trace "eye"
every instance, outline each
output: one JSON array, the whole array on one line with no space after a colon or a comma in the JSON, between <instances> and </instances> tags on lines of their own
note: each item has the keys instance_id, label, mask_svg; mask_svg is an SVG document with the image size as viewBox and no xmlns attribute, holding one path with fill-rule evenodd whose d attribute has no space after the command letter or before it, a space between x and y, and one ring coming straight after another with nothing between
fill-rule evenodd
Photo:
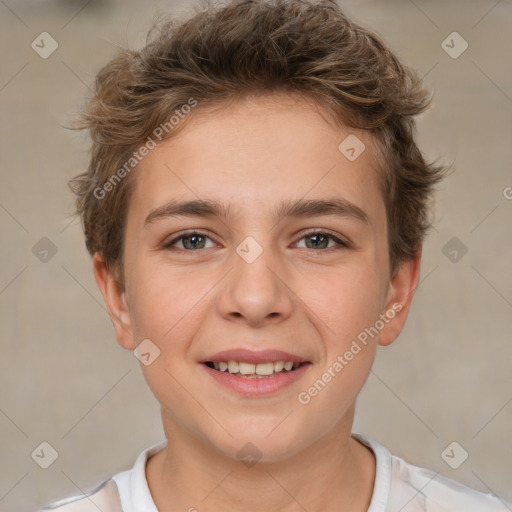
<instances>
[{"instance_id":1,"label":"eye","mask_svg":"<svg viewBox=\"0 0 512 512\"><path fill-rule=\"evenodd\" d=\"M349 248L350 246L347 242L343 241L337 237L327 232L319 231L311 231L303 236L299 241L306 240L306 249L330 249L338 247L339 248ZM329 246L330 240L335 242L334 246ZM308 243L308 239L312 241Z\"/></svg>"},{"instance_id":2,"label":"eye","mask_svg":"<svg viewBox=\"0 0 512 512\"><path fill-rule=\"evenodd\" d=\"M215 246L215 244L206 247L207 240L212 240L207 234L197 231L193 231L178 236L163 245L164 250L174 248L179 251L191 252L209 248ZM301 237L298 241L306 240L306 247L303 248L314 250L321 249L350 248L350 244L331 234L330 233L316 230L308 233ZM335 243L330 245L331 241Z\"/></svg>"},{"instance_id":3,"label":"eye","mask_svg":"<svg viewBox=\"0 0 512 512\"><path fill-rule=\"evenodd\" d=\"M196 231L194 231L179 236L164 244L163 247L168 249L175 246L175 245L181 243L182 245L181 247L177 246L177 250L193 251L207 248L205 245L207 239L211 240L211 238L204 233ZM213 247L213 245L209 247Z\"/></svg>"}]
</instances>

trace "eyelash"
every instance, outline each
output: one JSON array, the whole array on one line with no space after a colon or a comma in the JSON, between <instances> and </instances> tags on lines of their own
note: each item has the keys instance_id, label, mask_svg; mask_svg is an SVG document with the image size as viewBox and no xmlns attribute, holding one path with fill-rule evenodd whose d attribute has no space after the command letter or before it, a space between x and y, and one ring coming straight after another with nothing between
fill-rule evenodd
<instances>
[{"instance_id":1,"label":"eyelash","mask_svg":"<svg viewBox=\"0 0 512 512\"><path fill-rule=\"evenodd\" d=\"M313 230L302 235L299 241L314 235L318 235L326 237L334 241L338 244L338 247L331 247L323 249L305 249L314 252L351 248L351 245L347 242L342 240L328 232L317 230ZM172 246L177 242L185 238L188 238L197 235L208 238L213 241L213 239L206 233L199 231L192 231L187 233L183 233L177 237L168 242L163 245L163 249L172 249L178 252L198 252L202 250L206 250L208 248L198 249L189 249L173 248Z\"/></svg>"}]
</instances>

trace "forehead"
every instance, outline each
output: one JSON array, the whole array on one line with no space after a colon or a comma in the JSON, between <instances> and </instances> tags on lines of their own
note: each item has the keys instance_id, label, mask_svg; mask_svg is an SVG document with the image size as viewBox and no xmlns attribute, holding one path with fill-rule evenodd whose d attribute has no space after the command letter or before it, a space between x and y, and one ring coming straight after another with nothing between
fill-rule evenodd
<instances>
[{"instance_id":1,"label":"forehead","mask_svg":"<svg viewBox=\"0 0 512 512\"><path fill-rule=\"evenodd\" d=\"M199 107L183 120L178 132L151 151L140 164L135 174L134 207L139 210L142 204L147 211L176 197L191 199L213 199L225 202L233 213L241 209L266 204L270 207L277 205L278 200L305 197L309 199L338 195L360 207L371 217L382 214L383 203L373 136L367 132L334 125L320 106L308 98L281 93L272 95L256 96L206 107Z\"/></svg>"}]
</instances>

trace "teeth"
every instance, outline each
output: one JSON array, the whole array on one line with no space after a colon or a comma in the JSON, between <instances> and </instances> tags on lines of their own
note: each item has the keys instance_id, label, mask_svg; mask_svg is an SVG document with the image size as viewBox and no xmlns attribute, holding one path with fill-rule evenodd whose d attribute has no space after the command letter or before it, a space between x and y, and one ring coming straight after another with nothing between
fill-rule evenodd
<instances>
[{"instance_id":1,"label":"teeth","mask_svg":"<svg viewBox=\"0 0 512 512\"><path fill-rule=\"evenodd\" d=\"M231 361L224 362L223 361L213 363L216 370L223 372L228 372L231 374L238 374L246 376L258 375L259 376L269 376L284 371L282 370L290 371L298 367L300 363L294 363L290 361L287 362L281 361L260 363L256 364L243 362Z\"/></svg>"},{"instance_id":2,"label":"teeth","mask_svg":"<svg viewBox=\"0 0 512 512\"><path fill-rule=\"evenodd\" d=\"M274 372L281 372L284 368L284 363L283 361L279 361L274 363Z\"/></svg>"},{"instance_id":3,"label":"teeth","mask_svg":"<svg viewBox=\"0 0 512 512\"><path fill-rule=\"evenodd\" d=\"M255 366L255 372L257 375L261 375L265 376L272 375L274 372L274 363L270 362L266 363L260 363Z\"/></svg>"},{"instance_id":4,"label":"teeth","mask_svg":"<svg viewBox=\"0 0 512 512\"><path fill-rule=\"evenodd\" d=\"M229 361L227 364L229 373L238 373L239 371L239 366L238 362L233 361Z\"/></svg>"},{"instance_id":5,"label":"teeth","mask_svg":"<svg viewBox=\"0 0 512 512\"><path fill-rule=\"evenodd\" d=\"M256 373L255 372L256 366L257 365L248 363L240 362L239 364L238 362L239 372L243 375L248 375Z\"/></svg>"}]
</instances>

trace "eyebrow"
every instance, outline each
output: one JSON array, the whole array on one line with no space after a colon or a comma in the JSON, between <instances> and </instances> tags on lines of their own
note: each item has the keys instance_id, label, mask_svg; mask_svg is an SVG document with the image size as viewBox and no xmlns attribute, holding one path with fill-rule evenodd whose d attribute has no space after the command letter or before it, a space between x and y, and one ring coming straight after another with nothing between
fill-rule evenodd
<instances>
[{"instance_id":1,"label":"eyebrow","mask_svg":"<svg viewBox=\"0 0 512 512\"><path fill-rule=\"evenodd\" d=\"M301 199L294 201L281 201L273 214L274 223L277 223L286 217L303 218L327 215L331 216L350 217L369 225L370 221L366 213L358 206L343 198L334 198L332 199L323 199L307 200ZM150 224L164 218L176 216L203 217L216 217L229 221L231 204L225 205L219 201L198 199L187 201L172 200L152 210L143 222L145 227Z\"/></svg>"}]
</instances>

